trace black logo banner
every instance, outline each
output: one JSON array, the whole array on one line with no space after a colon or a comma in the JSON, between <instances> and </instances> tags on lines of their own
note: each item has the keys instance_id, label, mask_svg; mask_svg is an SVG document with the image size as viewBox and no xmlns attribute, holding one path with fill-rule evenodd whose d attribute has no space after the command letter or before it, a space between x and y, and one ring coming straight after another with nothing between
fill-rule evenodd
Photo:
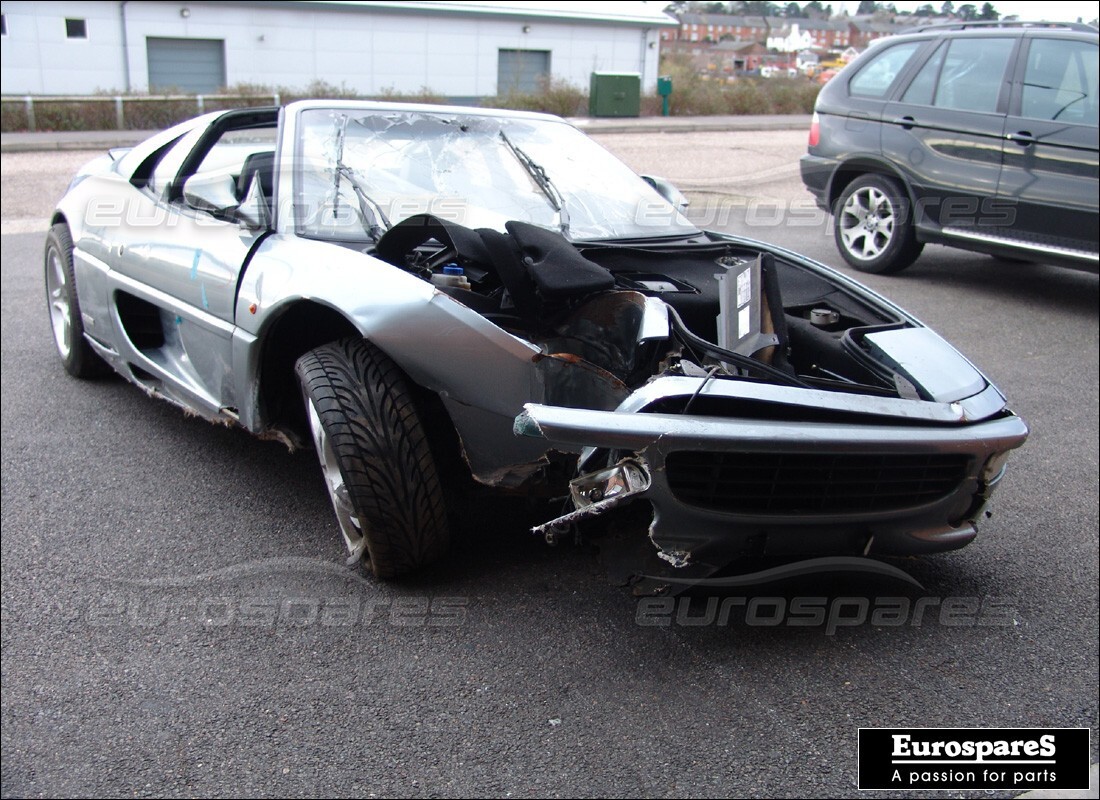
<instances>
[{"instance_id":1,"label":"black logo banner","mask_svg":"<svg viewBox=\"0 0 1100 800\"><path fill-rule=\"evenodd\" d=\"M1046 728L897 728L861 728L858 732L858 769L860 790L1058 789L1087 790L1089 786L1090 729Z\"/></svg>"}]
</instances>

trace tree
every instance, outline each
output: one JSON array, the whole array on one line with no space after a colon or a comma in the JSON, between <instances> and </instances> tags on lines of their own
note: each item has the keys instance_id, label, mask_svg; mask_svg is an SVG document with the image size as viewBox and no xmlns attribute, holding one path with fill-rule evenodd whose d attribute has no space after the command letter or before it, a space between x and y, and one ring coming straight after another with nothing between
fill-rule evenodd
<instances>
[{"instance_id":1,"label":"tree","mask_svg":"<svg viewBox=\"0 0 1100 800\"><path fill-rule=\"evenodd\" d=\"M873 0L860 0L860 2L856 13L859 15L866 15L873 14L878 8L878 4Z\"/></svg>"},{"instance_id":2,"label":"tree","mask_svg":"<svg viewBox=\"0 0 1100 800\"><path fill-rule=\"evenodd\" d=\"M739 12L745 15L765 17L777 17L782 16L783 8L773 2L766 0L745 0L741 4L743 10Z\"/></svg>"},{"instance_id":3,"label":"tree","mask_svg":"<svg viewBox=\"0 0 1100 800\"><path fill-rule=\"evenodd\" d=\"M799 18L803 16L802 11L797 2L789 2L784 11L784 16L790 18Z\"/></svg>"},{"instance_id":4,"label":"tree","mask_svg":"<svg viewBox=\"0 0 1100 800\"><path fill-rule=\"evenodd\" d=\"M954 11L954 3L950 0L944 0L940 10L941 15L946 16L952 16Z\"/></svg>"},{"instance_id":5,"label":"tree","mask_svg":"<svg viewBox=\"0 0 1100 800\"><path fill-rule=\"evenodd\" d=\"M980 12L979 19L985 21L995 21L999 19L1000 13L996 10L991 2L985 2L982 7Z\"/></svg>"},{"instance_id":6,"label":"tree","mask_svg":"<svg viewBox=\"0 0 1100 800\"><path fill-rule=\"evenodd\" d=\"M826 11L819 0L810 0L805 6L803 10L803 15L812 19L821 19L826 18Z\"/></svg>"},{"instance_id":7,"label":"tree","mask_svg":"<svg viewBox=\"0 0 1100 800\"><path fill-rule=\"evenodd\" d=\"M932 4L928 3L917 8L913 13L914 16L921 17L930 17L935 16L935 9Z\"/></svg>"},{"instance_id":8,"label":"tree","mask_svg":"<svg viewBox=\"0 0 1100 800\"><path fill-rule=\"evenodd\" d=\"M675 2L671 5L677 8L678 12L683 13L703 14L708 13L723 14L728 13L727 4L713 0L705 2L698 0L688 0L688 2Z\"/></svg>"},{"instance_id":9,"label":"tree","mask_svg":"<svg viewBox=\"0 0 1100 800\"><path fill-rule=\"evenodd\" d=\"M971 4L964 4L957 9L956 16L965 21L972 21L977 19L977 9L975 5Z\"/></svg>"}]
</instances>

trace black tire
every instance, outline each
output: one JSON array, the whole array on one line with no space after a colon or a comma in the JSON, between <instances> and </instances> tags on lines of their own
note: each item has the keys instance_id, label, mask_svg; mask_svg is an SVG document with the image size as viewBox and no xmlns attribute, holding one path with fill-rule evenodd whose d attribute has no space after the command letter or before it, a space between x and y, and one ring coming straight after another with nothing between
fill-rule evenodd
<instances>
[{"instance_id":1,"label":"black tire","mask_svg":"<svg viewBox=\"0 0 1100 800\"><path fill-rule=\"evenodd\" d=\"M84 337L84 327L77 294L73 264L71 235L66 224L55 224L50 229L45 247L44 273L48 308L55 344L65 369L72 376L83 379L102 377L110 372L110 367L98 356Z\"/></svg>"},{"instance_id":2,"label":"black tire","mask_svg":"<svg viewBox=\"0 0 1100 800\"><path fill-rule=\"evenodd\" d=\"M867 273L884 274L899 272L912 264L923 250L923 243L917 241L911 206L907 193L896 181L882 175L868 174L856 179L846 186L836 203L834 215L834 239L841 256L854 268Z\"/></svg>"},{"instance_id":3,"label":"black tire","mask_svg":"<svg viewBox=\"0 0 1100 800\"><path fill-rule=\"evenodd\" d=\"M332 502L350 551L361 551L364 567L381 580L411 573L441 558L449 548L450 534L444 497L437 466L408 381L396 364L378 349L363 339L345 339L319 347L301 357L295 365L306 406L307 418Z\"/></svg>"}]
</instances>

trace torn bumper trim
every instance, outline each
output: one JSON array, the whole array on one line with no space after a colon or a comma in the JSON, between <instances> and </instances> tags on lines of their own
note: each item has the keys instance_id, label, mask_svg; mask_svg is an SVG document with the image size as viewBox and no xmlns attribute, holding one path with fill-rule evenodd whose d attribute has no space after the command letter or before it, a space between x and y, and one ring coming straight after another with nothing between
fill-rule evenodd
<instances>
[{"instance_id":1,"label":"torn bumper trim","mask_svg":"<svg viewBox=\"0 0 1100 800\"><path fill-rule=\"evenodd\" d=\"M541 437L556 445L573 448L586 446L641 451L659 444L659 450L666 453L676 449L721 449L735 444L739 450L817 451L842 447L848 452L880 451L884 448L920 452L972 452L977 455L1010 450L1022 444L1029 431L1019 417L1010 416L967 425L937 427L897 425L802 422L589 410L527 404L515 421L514 432L519 435Z\"/></svg>"},{"instance_id":2,"label":"torn bumper trim","mask_svg":"<svg viewBox=\"0 0 1100 800\"><path fill-rule=\"evenodd\" d=\"M592 518L625 504L646 491L651 486L651 478L645 465L632 459L624 459L614 466L575 478L569 486L575 510L558 518L532 528L533 533L546 535L549 540L559 530L586 519Z\"/></svg>"},{"instance_id":3,"label":"torn bumper trim","mask_svg":"<svg viewBox=\"0 0 1100 800\"><path fill-rule=\"evenodd\" d=\"M652 480L649 488L632 496L645 499L654 507L650 537L661 553L688 554L683 562L721 564L735 553L768 554L774 553L913 554L958 548L975 536L974 511L994 488L986 483L986 465L1023 443L1028 427L1018 417L1008 416L973 424L950 426L816 423L583 410L531 404L515 421L517 434L540 437L565 450L587 445L633 455L647 466ZM682 451L754 454L795 454L866 454L904 462L910 456L951 454L959 470L952 482L932 497L891 505L858 503L860 485L851 490L856 500L835 513L792 513L780 505L765 512L736 506L715 508L687 502L672 489L668 456ZM879 491L872 480L869 491Z\"/></svg>"}]
</instances>

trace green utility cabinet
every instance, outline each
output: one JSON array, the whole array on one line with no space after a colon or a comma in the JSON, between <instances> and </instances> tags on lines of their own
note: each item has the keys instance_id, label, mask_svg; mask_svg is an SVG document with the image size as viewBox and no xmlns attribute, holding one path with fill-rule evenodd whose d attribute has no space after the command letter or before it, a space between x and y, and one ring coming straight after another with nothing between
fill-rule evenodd
<instances>
[{"instance_id":1,"label":"green utility cabinet","mask_svg":"<svg viewBox=\"0 0 1100 800\"><path fill-rule=\"evenodd\" d=\"M662 99L662 115L666 117L670 115L670 110L669 97L671 96L673 88L672 76L659 76L657 82L657 90L658 94Z\"/></svg>"},{"instance_id":2,"label":"green utility cabinet","mask_svg":"<svg viewBox=\"0 0 1100 800\"><path fill-rule=\"evenodd\" d=\"M615 73L593 72L591 76L589 102L589 114L593 117L640 117L641 76L636 73Z\"/></svg>"}]
</instances>

